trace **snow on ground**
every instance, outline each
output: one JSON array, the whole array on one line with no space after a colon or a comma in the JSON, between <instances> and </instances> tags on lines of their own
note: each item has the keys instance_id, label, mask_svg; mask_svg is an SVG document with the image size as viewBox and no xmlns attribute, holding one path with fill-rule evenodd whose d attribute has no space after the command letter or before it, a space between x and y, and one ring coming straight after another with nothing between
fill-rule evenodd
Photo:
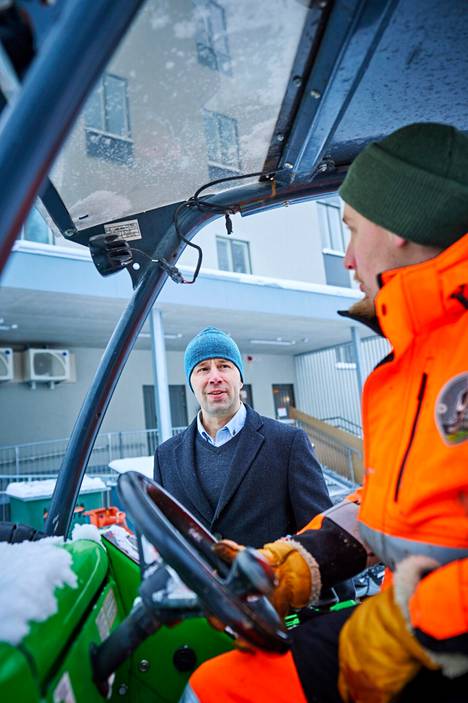
<instances>
[{"instance_id":1,"label":"snow on ground","mask_svg":"<svg viewBox=\"0 0 468 703\"><path fill-rule=\"evenodd\" d=\"M12 497L28 500L38 498L47 498L52 496L56 483L56 479L46 479L46 480L18 482L9 483L6 489L6 494ZM93 492L107 490L105 485L101 478L85 476L80 489L80 493Z\"/></svg>"},{"instance_id":2,"label":"snow on ground","mask_svg":"<svg viewBox=\"0 0 468 703\"><path fill-rule=\"evenodd\" d=\"M154 456L142 456L140 457L136 457L112 460L109 464L109 467L120 473L125 473L128 471L136 471L151 479L153 478L154 464Z\"/></svg>"}]
</instances>

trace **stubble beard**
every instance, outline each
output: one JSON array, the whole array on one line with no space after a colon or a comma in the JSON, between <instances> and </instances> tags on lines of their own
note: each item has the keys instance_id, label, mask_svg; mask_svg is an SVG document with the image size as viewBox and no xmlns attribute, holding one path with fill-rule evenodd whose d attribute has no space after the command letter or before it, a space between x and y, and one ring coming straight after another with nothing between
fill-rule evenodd
<instances>
[{"instance_id":1,"label":"stubble beard","mask_svg":"<svg viewBox=\"0 0 468 703\"><path fill-rule=\"evenodd\" d=\"M235 410L233 410L235 403L233 397L229 397L222 403L211 403L208 401L206 405L205 411L209 416L214 417L222 417L228 415L232 411L234 415Z\"/></svg>"},{"instance_id":2,"label":"stubble beard","mask_svg":"<svg viewBox=\"0 0 468 703\"><path fill-rule=\"evenodd\" d=\"M366 296L356 302L349 308L348 312L353 315L357 317L361 318L365 320L371 320L375 319L376 315L376 311L374 301Z\"/></svg>"}]
</instances>

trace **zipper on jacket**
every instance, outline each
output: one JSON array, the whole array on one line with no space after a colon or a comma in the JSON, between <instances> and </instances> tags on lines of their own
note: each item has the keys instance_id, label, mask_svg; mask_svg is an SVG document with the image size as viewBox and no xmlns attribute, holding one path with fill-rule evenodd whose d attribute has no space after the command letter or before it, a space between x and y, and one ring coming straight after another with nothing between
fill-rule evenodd
<instances>
[{"instance_id":1,"label":"zipper on jacket","mask_svg":"<svg viewBox=\"0 0 468 703\"><path fill-rule=\"evenodd\" d=\"M397 502L398 500L401 483L406 463L413 441L424 397L428 377L427 373L423 373L418 393L417 399L418 403L409 439L399 470L394 496L394 501Z\"/></svg>"}]
</instances>

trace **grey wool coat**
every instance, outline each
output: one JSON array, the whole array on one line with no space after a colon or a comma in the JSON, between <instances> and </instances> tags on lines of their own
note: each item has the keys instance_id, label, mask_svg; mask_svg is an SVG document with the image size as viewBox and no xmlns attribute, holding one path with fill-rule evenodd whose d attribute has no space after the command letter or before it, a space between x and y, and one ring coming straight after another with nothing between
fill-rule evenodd
<instances>
[{"instance_id":1,"label":"grey wool coat","mask_svg":"<svg viewBox=\"0 0 468 703\"><path fill-rule=\"evenodd\" d=\"M161 444L156 450L154 464L154 478L195 516L205 527L218 537L229 538L243 544L259 547L282 536L293 534L303 527L318 513L330 507L331 503L321 469L308 438L304 431L262 416L247 406L246 424L239 435L237 450L215 511L211 507L198 482L195 464L195 442L197 431L196 418L185 431Z\"/></svg>"}]
</instances>

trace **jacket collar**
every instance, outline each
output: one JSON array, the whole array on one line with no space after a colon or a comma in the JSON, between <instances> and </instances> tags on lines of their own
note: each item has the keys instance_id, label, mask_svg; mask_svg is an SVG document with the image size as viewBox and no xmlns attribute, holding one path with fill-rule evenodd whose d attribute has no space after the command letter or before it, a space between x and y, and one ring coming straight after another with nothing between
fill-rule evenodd
<instances>
[{"instance_id":1,"label":"jacket collar","mask_svg":"<svg viewBox=\"0 0 468 703\"><path fill-rule=\"evenodd\" d=\"M468 298L468 233L437 256L422 263L383 272L381 276L382 286L376 297L376 310L379 323L384 335L391 342L396 355L403 353L415 337L430 330L449 318L457 319L466 309L462 298Z\"/></svg>"},{"instance_id":2,"label":"jacket collar","mask_svg":"<svg viewBox=\"0 0 468 703\"><path fill-rule=\"evenodd\" d=\"M348 310L338 310L337 313L339 316L347 318L360 323L366 326L373 332L378 335L383 336L377 317L370 318L366 318L360 315L353 313Z\"/></svg>"}]
</instances>

